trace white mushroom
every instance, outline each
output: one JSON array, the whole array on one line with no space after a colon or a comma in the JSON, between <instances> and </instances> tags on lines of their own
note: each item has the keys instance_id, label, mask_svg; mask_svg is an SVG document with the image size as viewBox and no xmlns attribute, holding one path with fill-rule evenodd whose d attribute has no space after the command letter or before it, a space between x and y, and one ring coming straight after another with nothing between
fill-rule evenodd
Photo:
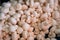
<instances>
[{"instance_id":1,"label":"white mushroom","mask_svg":"<svg viewBox=\"0 0 60 40\"><path fill-rule=\"evenodd\" d=\"M4 5L3 6L8 8L11 7L11 3L10 2L6 2L2 4Z\"/></svg>"},{"instance_id":2,"label":"white mushroom","mask_svg":"<svg viewBox=\"0 0 60 40\"><path fill-rule=\"evenodd\" d=\"M15 32L17 30L18 26L16 25L11 25L9 28L10 33L11 32Z\"/></svg>"},{"instance_id":3,"label":"white mushroom","mask_svg":"<svg viewBox=\"0 0 60 40\"><path fill-rule=\"evenodd\" d=\"M47 1L45 0L39 0L41 4L45 3Z\"/></svg>"},{"instance_id":4,"label":"white mushroom","mask_svg":"<svg viewBox=\"0 0 60 40\"><path fill-rule=\"evenodd\" d=\"M21 39L20 37L20 40L24 40L26 39L22 37Z\"/></svg>"},{"instance_id":5,"label":"white mushroom","mask_svg":"<svg viewBox=\"0 0 60 40\"><path fill-rule=\"evenodd\" d=\"M10 19L9 17L9 22L13 24L16 24L17 22L16 18L12 17Z\"/></svg>"},{"instance_id":6,"label":"white mushroom","mask_svg":"<svg viewBox=\"0 0 60 40\"><path fill-rule=\"evenodd\" d=\"M54 8L54 0L49 0L49 5L50 3L51 8Z\"/></svg>"},{"instance_id":7,"label":"white mushroom","mask_svg":"<svg viewBox=\"0 0 60 40\"><path fill-rule=\"evenodd\" d=\"M4 13L0 13L0 20L2 20L6 18L5 14Z\"/></svg>"},{"instance_id":8,"label":"white mushroom","mask_svg":"<svg viewBox=\"0 0 60 40\"><path fill-rule=\"evenodd\" d=\"M28 32L28 36L30 37L34 37L34 32Z\"/></svg>"},{"instance_id":9,"label":"white mushroom","mask_svg":"<svg viewBox=\"0 0 60 40\"><path fill-rule=\"evenodd\" d=\"M31 17L29 16L27 16L27 18L26 22L29 23L31 22Z\"/></svg>"},{"instance_id":10,"label":"white mushroom","mask_svg":"<svg viewBox=\"0 0 60 40\"><path fill-rule=\"evenodd\" d=\"M9 14L8 12L9 15L14 15L15 14L15 10L13 6L11 6L9 10Z\"/></svg>"},{"instance_id":11,"label":"white mushroom","mask_svg":"<svg viewBox=\"0 0 60 40\"><path fill-rule=\"evenodd\" d=\"M50 40L50 38L45 39L48 40Z\"/></svg>"},{"instance_id":12,"label":"white mushroom","mask_svg":"<svg viewBox=\"0 0 60 40\"><path fill-rule=\"evenodd\" d=\"M34 40L34 37L28 37L27 40Z\"/></svg>"},{"instance_id":13,"label":"white mushroom","mask_svg":"<svg viewBox=\"0 0 60 40\"><path fill-rule=\"evenodd\" d=\"M23 31L22 35L24 39L25 37L25 39L28 38L28 32L27 31Z\"/></svg>"},{"instance_id":14,"label":"white mushroom","mask_svg":"<svg viewBox=\"0 0 60 40\"><path fill-rule=\"evenodd\" d=\"M14 32L13 34L12 32L12 40L18 40L19 36L20 35L16 33L18 32Z\"/></svg>"},{"instance_id":15,"label":"white mushroom","mask_svg":"<svg viewBox=\"0 0 60 40\"><path fill-rule=\"evenodd\" d=\"M33 6L34 8L38 8L40 6L39 2L35 2Z\"/></svg>"},{"instance_id":16,"label":"white mushroom","mask_svg":"<svg viewBox=\"0 0 60 40\"><path fill-rule=\"evenodd\" d=\"M30 5L30 1L29 3L30 0L27 0L26 3L28 5Z\"/></svg>"},{"instance_id":17,"label":"white mushroom","mask_svg":"<svg viewBox=\"0 0 60 40\"><path fill-rule=\"evenodd\" d=\"M23 28L19 27L17 29L17 33L20 34L23 32Z\"/></svg>"},{"instance_id":18,"label":"white mushroom","mask_svg":"<svg viewBox=\"0 0 60 40\"><path fill-rule=\"evenodd\" d=\"M23 12L28 16L30 15L30 11L28 10Z\"/></svg>"},{"instance_id":19,"label":"white mushroom","mask_svg":"<svg viewBox=\"0 0 60 40\"><path fill-rule=\"evenodd\" d=\"M22 5L22 10L24 10L28 9L27 5Z\"/></svg>"},{"instance_id":20,"label":"white mushroom","mask_svg":"<svg viewBox=\"0 0 60 40\"><path fill-rule=\"evenodd\" d=\"M17 13L13 15L14 19L15 17L16 19L21 17L21 14Z\"/></svg>"},{"instance_id":21,"label":"white mushroom","mask_svg":"<svg viewBox=\"0 0 60 40\"><path fill-rule=\"evenodd\" d=\"M30 0L30 4L32 8L34 4L34 0Z\"/></svg>"},{"instance_id":22,"label":"white mushroom","mask_svg":"<svg viewBox=\"0 0 60 40\"><path fill-rule=\"evenodd\" d=\"M45 20L48 18L48 14L46 13L44 13L41 17L41 21L42 19Z\"/></svg>"},{"instance_id":23,"label":"white mushroom","mask_svg":"<svg viewBox=\"0 0 60 40\"><path fill-rule=\"evenodd\" d=\"M38 40L41 40L42 39L42 35L38 34L37 37Z\"/></svg>"},{"instance_id":24,"label":"white mushroom","mask_svg":"<svg viewBox=\"0 0 60 40\"><path fill-rule=\"evenodd\" d=\"M56 34L60 34L60 29L56 29L55 32Z\"/></svg>"},{"instance_id":25,"label":"white mushroom","mask_svg":"<svg viewBox=\"0 0 60 40\"><path fill-rule=\"evenodd\" d=\"M57 25L57 21L53 19L52 18L52 23L53 27L55 25Z\"/></svg>"},{"instance_id":26,"label":"white mushroom","mask_svg":"<svg viewBox=\"0 0 60 40\"><path fill-rule=\"evenodd\" d=\"M28 29L29 31L30 25L27 23L23 23L23 24L22 28L27 31Z\"/></svg>"},{"instance_id":27,"label":"white mushroom","mask_svg":"<svg viewBox=\"0 0 60 40\"><path fill-rule=\"evenodd\" d=\"M4 29L3 28L3 25L5 24L0 23L0 30Z\"/></svg>"},{"instance_id":28,"label":"white mushroom","mask_svg":"<svg viewBox=\"0 0 60 40\"><path fill-rule=\"evenodd\" d=\"M55 11L53 14L53 18L55 19L59 19L60 15L58 11Z\"/></svg>"},{"instance_id":29,"label":"white mushroom","mask_svg":"<svg viewBox=\"0 0 60 40\"><path fill-rule=\"evenodd\" d=\"M17 10L21 10L22 9L22 5L19 3L17 3L15 9Z\"/></svg>"},{"instance_id":30,"label":"white mushroom","mask_svg":"<svg viewBox=\"0 0 60 40\"><path fill-rule=\"evenodd\" d=\"M9 8L4 7L1 9L1 13L2 11L5 15L6 14L9 12Z\"/></svg>"},{"instance_id":31,"label":"white mushroom","mask_svg":"<svg viewBox=\"0 0 60 40\"><path fill-rule=\"evenodd\" d=\"M52 38L50 39L52 40L56 40L58 39Z\"/></svg>"}]
</instances>

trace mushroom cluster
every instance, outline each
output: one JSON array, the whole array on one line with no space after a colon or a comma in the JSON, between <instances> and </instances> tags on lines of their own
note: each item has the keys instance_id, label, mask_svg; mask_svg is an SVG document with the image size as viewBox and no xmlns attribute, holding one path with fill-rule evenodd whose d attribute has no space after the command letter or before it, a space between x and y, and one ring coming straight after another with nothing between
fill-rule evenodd
<instances>
[{"instance_id":1,"label":"mushroom cluster","mask_svg":"<svg viewBox=\"0 0 60 40\"><path fill-rule=\"evenodd\" d=\"M54 37L56 37L56 35L60 35L60 9L59 2L58 1L60 0L37 0L39 1L35 0L37 1L33 0L11 0L8 2L6 2L1 5L3 6L0 6L0 40L58 40ZM48 36L46 39L46 34L48 34Z\"/></svg>"}]
</instances>

